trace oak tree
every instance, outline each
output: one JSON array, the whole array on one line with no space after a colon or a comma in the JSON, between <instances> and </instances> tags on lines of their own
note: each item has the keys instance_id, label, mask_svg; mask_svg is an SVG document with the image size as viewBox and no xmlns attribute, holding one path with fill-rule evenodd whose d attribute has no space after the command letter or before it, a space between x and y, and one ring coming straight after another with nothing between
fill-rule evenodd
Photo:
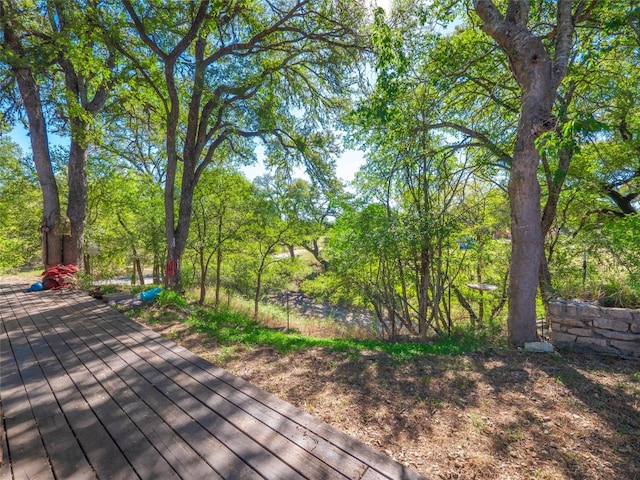
<instances>
[{"instance_id":1,"label":"oak tree","mask_svg":"<svg viewBox=\"0 0 640 480\"><path fill-rule=\"evenodd\" d=\"M212 2L208 0L156 4L122 0L133 27L128 33L134 41L123 47L123 52L136 64L140 76L151 86L162 106L166 139L165 223L167 246L167 285L174 289L181 290L181 263L190 226L195 188L205 170L214 160L223 161L222 152L238 152L253 147L246 142L257 138L266 144L268 156L275 157L276 150L288 162L302 162L311 170L323 164L320 153L332 139L325 128L333 112L342 106L336 95L347 93L348 77L363 40L356 30L364 11L360 3L301 0L270 2L258 0L243 2Z\"/></svg>"}]
</instances>

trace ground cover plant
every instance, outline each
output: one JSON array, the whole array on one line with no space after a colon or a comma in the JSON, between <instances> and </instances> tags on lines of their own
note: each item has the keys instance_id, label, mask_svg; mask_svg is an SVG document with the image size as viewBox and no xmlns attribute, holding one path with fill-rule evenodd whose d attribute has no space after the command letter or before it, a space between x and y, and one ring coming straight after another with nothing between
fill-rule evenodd
<instances>
[{"instance_id":1,"label":"ground cover plant","mask_svg":"<svg viewBox=\"0 0 640 480\"><path fill-rule=\"evenodd\" d=\"M640 362L609 357L571 353L533 354L505 348L491 336L454 337L440 343L426 344L308 337L293 329L267 327L242 314L201 309L175 309L168 316L167 309L153 307L129 313L134 319L237 375L329 423L425 475L437 479L630 479L640 477L640 460L636 454L640 449Z\"/></svg>"}]
</instances>

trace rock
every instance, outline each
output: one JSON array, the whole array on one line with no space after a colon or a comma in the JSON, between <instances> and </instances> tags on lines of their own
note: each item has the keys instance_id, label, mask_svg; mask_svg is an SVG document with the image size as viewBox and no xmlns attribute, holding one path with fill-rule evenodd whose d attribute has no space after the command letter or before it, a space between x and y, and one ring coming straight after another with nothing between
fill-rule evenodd
<instances>
[{"instance_id":1,"label":"rock","mask_svg":"<svg viewBox=\"0 0 640 480\"><path fill-rule=\"evenodd\" d=\"M629 322L626 322L619 320L604 318L596 319L592 322L594 327L608 330L613 330L621 332L627 332L629 329Z\"/></svg>"},{"instance_id":2,"label":"rock","mask_svg":"<svg viewBox=\"0 0 640 480\"><path fill-rule=\"evenodd\" d=\"M544 353L554 353L554 347L548 342L543 341L541 342L528 342L524 344L523 351L527 352Z\"/></svg>"},{"instance_id":3,"label":"rock","mask_svg":"<svg viewBox=\"0 0 640 480\"><path fill-rule=\"evenodd\" d=\"M593 332L591 329L587 328L567 328L567 333L574 335L586 337L591 337L593 336Z\"/></svg>"},{"instance_id":4,"label":"rock","mask_svg":"<svg viewBox=\"0 0 640 480\"><path fill-rule=\"evenodd\" d=\"M552 331L549 335L552 342L558 344L558 343L563 344L571 344L576 342L577 335L572 335L565 333Z\"/></svg>"}]
</instances>

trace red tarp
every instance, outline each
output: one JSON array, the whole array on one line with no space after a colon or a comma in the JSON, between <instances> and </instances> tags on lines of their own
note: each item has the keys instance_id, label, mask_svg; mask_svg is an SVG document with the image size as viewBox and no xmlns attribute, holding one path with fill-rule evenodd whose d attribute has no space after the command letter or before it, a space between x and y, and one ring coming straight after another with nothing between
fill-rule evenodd
<instances>
[{"instance_id":1,"label":"red tarp","mask_svg":"<svg viewBox=\"0 0 640 480\"><path fill-rule=\"evenodd\" d=\"M74 284L76 279L75 274L79 271L78 267L72 264L67 265L60 265L48 268L42 274L43 278L42 283L45 290L62 288Z\"/></svg>"}]
</instances>

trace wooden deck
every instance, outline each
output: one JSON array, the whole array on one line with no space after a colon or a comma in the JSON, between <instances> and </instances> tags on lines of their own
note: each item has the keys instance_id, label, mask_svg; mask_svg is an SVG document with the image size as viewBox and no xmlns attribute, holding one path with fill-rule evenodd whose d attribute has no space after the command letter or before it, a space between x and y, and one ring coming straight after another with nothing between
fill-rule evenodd
<instances>
[{"instance_id":1,"label":"wooden deck","mask_svg":"<svg viewBox=\"0 0 640 480\"><path fill-rule=\"evenodd\" d=\"M308 414L217 367L80 292L56 291L24 293L24 285L0 285L0 398L3 422L1 479L147 479L160 480L176 478L195 479L418 479L423 477Z\"/></svg>"}]
</instances>

